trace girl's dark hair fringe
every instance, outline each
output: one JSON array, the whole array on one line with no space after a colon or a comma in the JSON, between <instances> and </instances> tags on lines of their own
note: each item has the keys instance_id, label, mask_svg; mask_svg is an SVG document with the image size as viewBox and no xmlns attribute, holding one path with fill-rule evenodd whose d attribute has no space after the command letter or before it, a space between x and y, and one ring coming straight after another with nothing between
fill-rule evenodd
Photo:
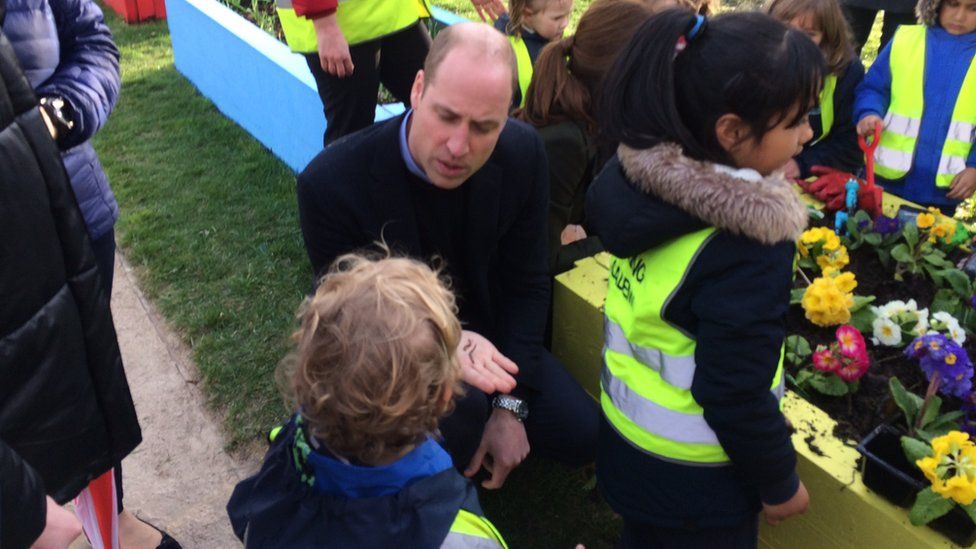
<instances>
[{"instance_id":1,"label":"girl's dark hair fringe","mask_svg":"<svg viewBox=\"0 0 976 549\"><path fill-rule=\"evenodd\" d=\"M808 37L762 13L734 12L709 18L704 29L679 52L676 45L697 23L697 16L681 9L671 9L654 16L640 28L607 77L600 100L600 125L604 140L638 149L646 149L662 142L673 142L682 146L685 154L699 160L731 164L730 156L718 143L715 130L716 121L725 114L736 114L749 125L752 139L759 140L771 129L789 117L790 124L799 124L819 100L819 94L826 71L823 55Z\"/></svg>"}]
</instances>

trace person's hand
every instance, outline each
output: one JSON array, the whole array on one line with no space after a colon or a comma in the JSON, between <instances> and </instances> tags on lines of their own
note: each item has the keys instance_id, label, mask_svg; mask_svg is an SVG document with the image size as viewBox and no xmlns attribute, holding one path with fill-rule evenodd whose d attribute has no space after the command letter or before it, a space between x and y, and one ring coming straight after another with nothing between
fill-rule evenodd
<instances>
[{"instance_id":1,"label":"person's hand","mask_svg":"<svg viewBox=\"0 0 976 549\"><path fill-rule=\"evenodd\" d=\"M867 115L858 122L857 127L857 134L863 136L868 137L873 135L876 125L883 123L882 118L876 115Z\"/></svg>"},{"instance_id":2,"label":"person's hand","mask_svg":"<svg viewBox=\"0 0 976 549\"><path fill-rule=\"evenodd\" d=\"M785 178L789 180L794 180L800 178L800 169L798 164L795 160L791 159L787 163L783 168L783 173Z\"/></svg>"},{"instance_id":3,"label":"person's hand","mask_svg":"<svg viewBox=\"0 0 976 549\"><path fill-rule=\"evenodd\" d=\"M777 505L771 505L763 504L763 508L766 520L771 525L776 525L785 520L796 515L804 514L808 510L809 504L809 495L804 485L801 480L797 492L787 501Z\"/></svg>"},{"instance_id":4,"label":"person's hand","mask_svg":"<svg viewBox=\"0 0 976 549\"><path fill-rule=\"evenodd\" d=\"M354 70L348 43L338 25L335 13L313 20L317 41L317 49L321 66L325 72L340 78L351 76Z\"/></svg>"},{"instance_id":5,"label":"person's hand","mask_svg":"<svg viewBox=\"0 0 976 549\"><path fill-rule=\"evenodd\" d=\"M501 0L471 0L471 3L481 19L485 22L489 19L494 22L494 21L507 12L505 5Z\"/></svg>"},{"instance_id":6,"label":"person's hand","mask_svg":"<svg viewBox=\"0 0 976 549\"><path fill-rule=\"evenodd\" d=\"M950 186L949 192L946 195L947 198L955 200L963 200L969 198L976 190L976 168L966 168L955 176Z\"/></svg>"},{"instance_id":7,"label":"person's hand","mask_svg":"<svg viewBox=\"0 0 976 549\"><path fill-rule=\"evenodd\" d=\"M482 482L482 486L487 489L497 489L502 487L508 475L528 456L530 449L524 426L511 411L495 408L486 424L481 442L471 461L463 474L469 478L475 475L483 466L491 474L490 478Z\"/></svg>"},{"instance_id":8,"label":"person's hand","mask_svg":"<svg viewBox=\"0 0 976 549\"><path fill-rule=\"evenodd\" d=\"M56 140L58 136L57 128L53 122L44 108L38 107L39 111L52 138Z\"/></svg>"},{"instance_id":9,"label":"person's hand","mask_svg":"<svg viewBox=\"0 0 976 549\"><path fill-rule=\"evenodd\" d=\"M45 527L41 535L32 545L31 549L65 549L77 538L82 534L82 525L76 516L71 512L58 505L52 498L47 496L46 519Z\"/></svg>"},{"instance_id":10,"label":"person's hand","mask_svg":"<svg viewBox=\"0 0 976 549\"><path fill-rule=\"evenodd\" d=\"M509 393L515 388L516 382L513 375L518 373L518 368L516 364L501 353L497 349L490 341L475 332L464 330L456 353L462 372L462 380L468 384L488 394L497 393Z\"/></svg>"}]
</instances>

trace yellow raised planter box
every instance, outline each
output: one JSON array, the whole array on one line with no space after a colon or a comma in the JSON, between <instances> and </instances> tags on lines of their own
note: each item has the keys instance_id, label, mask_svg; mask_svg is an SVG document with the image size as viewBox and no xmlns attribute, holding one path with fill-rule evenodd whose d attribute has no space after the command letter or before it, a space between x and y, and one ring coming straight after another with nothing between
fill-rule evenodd
<instances>
[{"instance_id":1,"label":"yellow raised planter box","mask_svg":"<svg viewBox=\"0 0 976 549\"><path fill-rule=\"evenodd\" d=\"M857 463L860 456L852 446L832 436L835 423L823 412L791 392L787 392L783 411L796 428L793 440L798 456L798 471L810 493L812 506L807 514L774 527L762 524L759 543L763 547L788 548L839 548L843 547L872 548L953 547L947 539L927 527L915 527L909 523L907 510L897 507L871 492L863 485ZM579 261L575 269L557 276L554 290L553 351L579 382L594 398L598 398L603 330L603 305L607 289L608 255L600 255Z\"/></svg>"}]
</instances>

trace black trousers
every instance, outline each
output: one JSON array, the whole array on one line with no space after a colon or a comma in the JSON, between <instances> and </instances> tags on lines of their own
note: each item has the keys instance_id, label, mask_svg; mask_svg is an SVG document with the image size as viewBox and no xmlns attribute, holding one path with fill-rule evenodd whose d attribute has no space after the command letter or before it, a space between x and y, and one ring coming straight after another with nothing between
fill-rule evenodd
<instances>
[{"instance_id":1,"label":"black trousers","mask_svg":"<svg viewBox=\"0 0 976 549\"><path fill-rule=\"evenodd\" d=\"M595 458L600 413L596 402L581 388L558 360L546 351L541 362L543 385L529 402L529 414L525 425L531 451L567 465L575 467L592 462ZM479 446L485 424L492 412L491 396L467 385L465 396L457 400L454 412L442 420L440 424L444 447L452 457L456 468L461 471L465 469Z\"/></svg>"},{"instance_id":2,"label":"black trousers","mask_svg":"<svg viewBox=\"0 0 976 549\"><path fill-rule=\"evenodd\" d=\"M879 10L843 5L843 10L852 30L856 50L859 55L870 33ZM889 43L897 27L901 25L911 25L916 23L915 13L899 13L884 11L882 33L880 39L879 52Z\"/></svg>"},{"instance_id":3,"label":"black trousers","mask_svg":"<svg viewBox=\"0 0 976 549\"><path fill-rule=\"evenodd\" d=\"M424 23L419 20L416 25L379 39L351 46L350 53L354 69L352 75L340 78L327 73L323 70L317 53L306 54L306 60L316 83L319 95L323 104L327 125L323 140L325 146L346 135L371 125L374 121L378 90L381 82L397 100L409 105L411 87L417 73L422 67L431 43L431 38Z\"/></svg>"},{"instance_id":4,"label":"black trousers","mask_svg":"<svg viewBox=\"0 0 976 549\"><path fill-rule=\"evenodd\" d=\"M758 516L733 527L698 530L689 530L659 527L625 520L620 539L616 547L618 549L684 549L688 548L705 549L755 549L758 543Z\"/></svg>"}]
</instances>

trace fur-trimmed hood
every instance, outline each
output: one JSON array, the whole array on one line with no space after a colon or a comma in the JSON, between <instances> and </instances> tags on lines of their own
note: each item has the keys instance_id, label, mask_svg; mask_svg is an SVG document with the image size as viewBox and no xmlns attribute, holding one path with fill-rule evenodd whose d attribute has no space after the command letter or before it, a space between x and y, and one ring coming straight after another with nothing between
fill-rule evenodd
<instances>
[{"instance_id":1,"label":"fur-trimmed hood","mask_svg":"<svg viewBox=\"0 0 976 549\"><path fill-rule=\"evenodd\" d=\"M928 27L939 27L939 8L943 0L919 0L917 4L916 3L915 13L920 23Z\"/></svg>"},{"instance_id":2,"label":"fur-trimmed hood","mask_svg":"<svg viewBox=\"0 0 976 549\"><path fill-rule=\"evenodd\" d=\"M683 154L679 146L667 143L648 149L636 150L621 144L617 154L622 168L627 177L638 189L699 219L711 226L767 244L795 241L806 227L808 216L807 211L794 187L778 173L763 178L756 172L749 171L755 178L712 163L693 160Z\"/></svg>"}]
</instances>

